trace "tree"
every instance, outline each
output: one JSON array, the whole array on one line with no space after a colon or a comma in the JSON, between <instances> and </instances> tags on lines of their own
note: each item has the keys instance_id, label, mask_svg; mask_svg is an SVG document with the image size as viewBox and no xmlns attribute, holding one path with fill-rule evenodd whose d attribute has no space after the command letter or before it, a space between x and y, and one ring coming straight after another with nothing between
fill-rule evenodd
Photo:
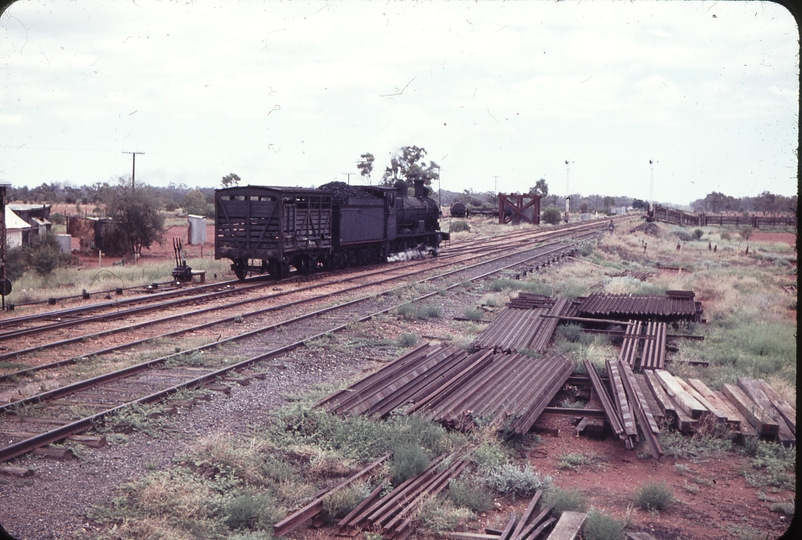
<instances>
[{"instance_id":1,"label":"tree","mask_svg":"<svg viewBox=\"0 0 802 540\"><path fill-rule=\"evenodd\" d=\"M430 185L433 180L439 179L439 165L432 161L427 164L423 159L426 155L426 150L415 146L405 146L398 151L391 160L391 164L385 170L382 180L382 184L388 186L394 185L398 180L402 180L410 184L416 180L422 179L426 185Z\"/></svg>"},{"instance_id":2,"label":"tree","mask_svg":"<svg viewBox=\"0 0 802 540\"><path fill-rule=\"evenodd\" d=\"M214 206L208 203L205 194L199 189L195 189L188 192L183 198L181 206L186 212L188 214L200 215L206 217L214 217Z\"/></svg>"},{"instance_id":3,"label":"tree","mask_svg":"<svg viewBox=\"0 0 802 540\"><path fill-rule=\"evenodd\" d=\"M539 195L543 197L547 196L549 191L547 183L545 179L541 178L536 183L534 187L530 188L529 193L531 195Z\"/></svg>"},{"instance_id":4,"label":"tree","mask_svg":"<svg viewBox=\"0 0 802 540\"><path fill-rule=\"evenodd\" d=\"M361 160L356 164L361 176L368 179L368 182L370 182L370 178L373 168L375 157L370 153L365 153L360 156Z\"/></svg>"},{"instance_id":5,"label":"tree","mask_svg":"<svg viewBox=\"0 0 802 540\"><path fill-rule=\"evenodd\" d=\"M555 225L559 224L562 218L561 212L556 208L546 208L542 213L542 220L543 222L551 225Z\"/></svg>"},{"instance_id":6,"label":"tree","mask_svg":"<svg viewBox=\"0 0 802 540\"><path fill-rule=\"evenodd\" d=\"M648 202L646 201L635 198L632 202L632 208L635 209L648 210L649 206Z\"/></svg>"},{"instance_id":7,"label":"tree","mask_svg":"<svg viewBox=\"0 0 802 540\"><path fill-rule=\"evenodd\" d=\"M608 209L614 206L615 204L615 197L609 196L605 196L603 199L603 204L606 209Z\"/></svg>"},{"instance_id":8,"label":"tree","mask_svg":"<svg viewBox=\"0 0 802 540\"><path fill-rule=\"evenodd\" d=\"M118 253L141 254L142 248L148 248L154 243L162 243L164 236L164 217L160 212L160 205L151 187L144 185L139 186L133 192L121 184L110 192L106 201L106 214L113 219L106 238L107 249L111 248Z\"/></svg>"},{"instance_id":9,"label":"tree","mask_svg":"<svg viewBox=\"0 0 802 540\"><path fill-rule=\"evenodd\" d=\"M222 177L221 185L225 188L237 186L242 179L235 173L231 173Z\"/></svg>"}]
</instances>

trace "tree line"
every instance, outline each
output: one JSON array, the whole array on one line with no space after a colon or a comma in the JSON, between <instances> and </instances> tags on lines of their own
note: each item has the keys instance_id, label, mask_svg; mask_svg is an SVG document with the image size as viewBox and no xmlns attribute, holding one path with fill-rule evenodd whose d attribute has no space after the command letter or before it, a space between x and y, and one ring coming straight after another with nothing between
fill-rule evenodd
<instances>
[{"instance_id":1,"label":"tree line","mask_svg":"<svg viewBox=\"0 0 802 540\"><path fill-rule=\"evenodd\" d=\"M737 198L715 191L708 194L705 198L696 200L691 203L691 209L698 213L707 213L718 214L723 212L776 214L785 213L795 213L798 203L798 196L794 195L789 197L775 194L765 191L755 197L745 197Z\"/></svg>"}]
</instances>

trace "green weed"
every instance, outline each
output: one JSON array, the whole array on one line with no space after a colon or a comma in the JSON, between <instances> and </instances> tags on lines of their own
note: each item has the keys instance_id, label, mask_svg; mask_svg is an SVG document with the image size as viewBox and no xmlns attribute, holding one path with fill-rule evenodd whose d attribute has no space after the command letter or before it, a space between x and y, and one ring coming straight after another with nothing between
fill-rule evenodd
<instances>
[{"instance_id":1,"label":"green weed","mask_svg":"<svg viewBox=\"0 0 802 540\"><path fill-rule=\"evenodd\" d=\"M583 527L584 540L622 540L625 538L624 531L626 524L626 520L618 520L598 510L592 509L587 515Z\"/></svg>"},{"instance_id":2,"label":"green weed","mask_svg":"<svg viewBox=\"0 0 802 540\"><path fill-rule=\"evenodd\" d=\"M476 513L486 512L493 507L493 500L484 488L473 481L464 478L459 480L451 480L449 484L448 498L458 507L467 508Z\"/></svg>"},{"instance_id":3,"label":"green weed","mask_svg":"<svg viewBox=\"0 0 802 540\"><path fill-rule=\"evenodd\" d=\"M504 464L489 471L485 474L484 481L486 486L501 494L513 494L524 497L533 495L537 490L545 488L551 484L552 480L551 476L542 476L531 468L531 465L527 464L522 467L512 464Z\"/></svg>"},{"instance_id":4,"label":"green weed","mask_svg":"<svg viewBox=\"0 0 802 540\"><path fill-rule=\"evenodd\" d=\"M674 501L673 493L665 482L649 482L641 486L636 495L636 504L641 508L651 512L658 512L668 507L668 505Z\"/></svg>"},{"instance_id":5,"label":"green weed","mask_svg":"<svg viewBox=\"0 0 802 540\"><path fill-rule=\"evenodd\" d=\"M551 514L558 518L564 511L576 511L581 512L585 510L586 506L586 499L578 490L565 490L558 488L550 488L543 497L544 504L548 506L552 506Z\"/></svg>"}]
</instances>

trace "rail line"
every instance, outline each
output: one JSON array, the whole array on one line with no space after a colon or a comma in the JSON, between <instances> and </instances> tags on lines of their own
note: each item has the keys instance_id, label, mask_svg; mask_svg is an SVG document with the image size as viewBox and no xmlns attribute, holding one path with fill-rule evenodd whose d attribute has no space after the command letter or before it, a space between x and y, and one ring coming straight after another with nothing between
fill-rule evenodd
<instances>
[{"instance_id":1,"label":"rail line","mask_svg":"<svg viewBox=\"0 0 802 540\"><path fill-rule=\"evenodd\" d=\"M86 430L104 417L132 404L157 401L184 388L191 389L205 385L235 370L241 370L255 363L280 355L313 339L345 328L354 322L367 320L379 314L390 312L406 301L387 302L391 289L307 313L180 353L173 354L1 406L0 412L5 412L6 426L15 423L13 442L0 450L0 461L7 461L32 449ZM459 287L465 280L476 281L516 266L542 264L574 252L577 240L568 244L557 241L504 256L506 263L499 267L498 260L483 261L422 279L417 284L450 278L459 280L440 291ZM220 354L222 347L236 341L244 341L239 349L225 354L253 355L234 364L199 367L185 364L193 355L214 349ZM47 424L12 414L34 404L46 405L54 429L36 433L35 428ZM264 333L291 326L300 339L288 339L278 332L271 333L272 350L264 352ZM103 409L77 420L70 420L76 409ZM436 291L419 296L411 301L419 301L440 293ZM582 233L585 238L600 235L598 230ZM247 338L259 336L258 343Z\"/></svg>"},{"instance_id":2,"label":"rail line","mask_svg":"<svg viewBox=\"0 0 802 540\"><path fill-rule=\"evenodd\" d=\"M228 303L222 306L215 306L155 319L149 319L143 322L103 331L71 337L49 343L26 344L27 347L0 354L0 360L6 360L32 353L40 353L47 349L98 338L112 334L164 323L223 309L232 309L251 303L273 299L283 296L333 284L357 280L376 275L386 275L388 270L392 272L413 266L417 269L409 275L418 273L417 267L420 263L412 263L389 266L382 265L375 269L344 277L339 273L326 282L327 276L323 276L309 285L295 289L289 292L273 293ZM156 304L150 304L93 316L89 318L79 318L56 322L31 328L11 331L0 334L0 341L27 336L33 334L39 337L45 332L90 323L120 319L149 312L153 310L163 310L188 304L225 298L233 294L259 290L277 282L262 282L232 289L199 294L186 299L169 300ZM476 247L469 251L462 251L457 254L451 253L439 258L442 262L461 255L468 256L479 253L483 256L490 256L510 248L509 242L506 241L492 249L485 247ZM529 234L521 239L515 239L514 243L525 243L534 240L540 241L565 235L567 230L575 231L577 227L573 228ZM428 271L454 263L437 263L428 265ZM0 376L0 381L23 374L23 372L16 372ZM151 339L176 334L171 333L160 336L150 336ZM380 282L364 284L370 286Z\"/></svg>"}]
</instances>

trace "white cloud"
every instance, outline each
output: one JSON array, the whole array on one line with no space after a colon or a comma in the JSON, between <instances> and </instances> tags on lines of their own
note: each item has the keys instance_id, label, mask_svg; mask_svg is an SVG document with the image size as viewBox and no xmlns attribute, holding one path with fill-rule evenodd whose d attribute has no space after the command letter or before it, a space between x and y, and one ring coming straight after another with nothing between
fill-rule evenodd
<instances>
[{"instance_id":1,"label":"white cloud","mask_svg":"<svg viewBox=\"0 0 802 540\"><path fill-rule=\"evenodd\" d=\"M724 179L733 196L753 194L755 177L776 179L776 191L788 194L797 188L786 172L795 165L798 101L798 37L792 17L776 4L718 3L682 2L551 3L547 2L275 2L60 2L44 0L15 3L1 19L0 126L5 127L0 147L3 176L12 182L37 184L67 178L87 183L127 173L131 163L121 150L146 151L137 164L138 180L167 183L170 178L187 178L197 185L215 185L223 174L237 172L255 182L311 185L354 171L359 154L370 151L377 156L376 179L394 150L405 143L423 146L442 167L444 189L493 189L493 175L500 175L499 188L524 190L540 176L559 187L565 181L564 158L576 159L571 185L584 192L639 196L650 157L660 158L660 177L688 187L665 193L681 204L703 196Z\"/></svg>"}]
</instances>

